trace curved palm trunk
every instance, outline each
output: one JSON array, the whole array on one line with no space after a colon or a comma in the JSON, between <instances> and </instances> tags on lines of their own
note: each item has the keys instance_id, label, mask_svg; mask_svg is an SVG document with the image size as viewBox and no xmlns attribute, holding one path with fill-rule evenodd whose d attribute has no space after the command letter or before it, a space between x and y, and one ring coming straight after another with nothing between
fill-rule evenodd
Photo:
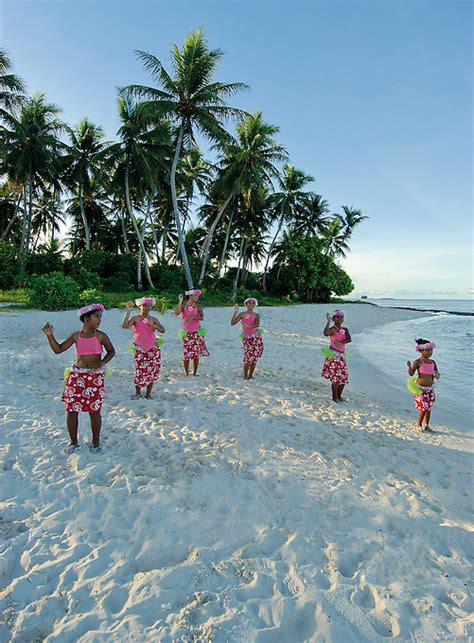
<instances>
[{"instance_id":1,"label":"curved palm trunk","mask_svg":"<svg viewBox=\"0 0 474 643\"><path fill-rule=\"evenodd\" d=\"M6 229L5 230L2 234L2 240L6 238L8 235L12 227L18 216L20 209L21 197L22 199L21 193L16 204L13 217L12 218L8 224Z\"/></svg>"},{"instance_id":2,"label":"curved palm trunk","mask_svg":"<svg viewBox=\"0 0 474 643\"><path fill-rule=\"evenodd\" d=\"M80 209L84 227L85 235L85 240L86 250L90 250L90 230L85 211L82 190L82 186L80 186L79 193L79 197Z\"/></svg>"},{"instance_id":3,"label":"curved palm trunk","mask_svg":"<svg viewBox=\"0 0 474 643\"><path fill-rule=\"evenodd\" d=\"M162 236L162 242L161 259L163 263L164 263L166 259L167 241L168 228L166 225L163 229Z\"/></svg>"},{"instance_id":4,"label":"curved palm trunk","mask_svg":"<svg viewBox=\"0 0 474 643\"><path fill-rule=\"evenodd\" d=\"M27 190L26 183L23 187L23 213L22 230L21 247L20 245L22 256L23 256L25 252L26 237L27 231L27 217L28 219L27 210Z\"/></svg>"},{"instance_id":5,"label":"curved palm trunk","mask_svg":"<svg viewBox=\"0 0 474 643\"><path fill-rule=\"evenodd\" d=\"M140 245L138 250L137 265L137 288L140 292L141 291L143 290L142 277L141 262L142 264L142 252L141 247Z\"/></svg>"},{"instance_id":6,"label":"curved palm trunk","mask_svg":"<svg viewBox=\"0 0 474 643\"><path fill-rule=\"evenodd\" d=\"M234 280L232 296L232 300L235 302L237 292L239 276L240 274L240 268L242 259L244 243L244 237L242 234L241 242L239 250L239 255L237 268L236 275Z\"/></svg>"},{"instance_id":7,"label":"curved palm trunk","mask_svg":"<svg viewBox=\"0 0 474 643\"><path fill-rule=\"evenodd\" d=\"M128 242L128 236L126 228L126 219L123 213L124 212L120 212L120 216L122 229L122 233L124 244L124 246L126 253L130 253L130 250Z\"/></svg>"},{"instance_id":8,"label":"curved palm trunk","mask_svg":"<svg viewBox=\"0 0 474 643\"><path fill-rule=\"evenodd\" d=\"M281 228L283 224L283 217L281 217L277 231L272 241L268 252L265 266L264 271L262 283L262 288L263 292L266 292L266 280L268 269L269 262L271 257L272 251L279 234L280 234Z\"/></svg>"},{"instance_id":9,"label":"curved palm trunk","mask_svg":"<svg viewBox=\"0 0 474 643\"><path fill-rule=\"evenodd\" d=\"M30 235L32 215L33 184L32 167L32 163L30 160L29 167L28 190L29 193L28 198L28 212L26 228L25 243L24 250L27 255L29 253L30 239Z\"/></svg>"},{"instance_id":10,"label":"curved palm trunk","mask_svg":"<svg viewBox=\"0 0 474 643\"><path fill-rule=\"evenodd\" d=\"M227 249L230 236L231 228L234 213L232 210L229 220L226 233L223 250L221 256L218 269L218 273L219 277L221 276L221 272L223 267L226 256Z\"/></svg>"},{"instance_id":11,"label":"curved palm trunk","mask_svg":"<svg viewBox=\"0 0 474 643\"><path fill-rule=\"evenodd\" d=\"M211 243L217 226L224 212L232 197L232 192L227 198L219 210L207 234L204 242L203 251L203 259L202 264L201 271L198 283L201 284L205 276Z\"/></svg>"},{"instance_id":12,"label":"curved palm trunk","mask_svg":"<svg viewBox=\"0 0 474 643\"><path fill-rule=\"evenodd\" d=\"M186 279L189 289L193 289L193 281L184 244L183 229L182 231L180 216L177 199L176 188L176 171L182 144L184 133L184 125L181 124L179 131L171 172L170 179L172 200L178 236L179 247L181 252Z\"/></svg>"},{"instance_id":13,"label":"curved palm trunk","mask_svg":"<svg viewBox=\"0 0 474 643\"><path fill-rule=\"evenodd\" d=\"M151 288L154 289L154 285L150 273L148 259L141 234L136 220L132 209L130 197L129 184L129 165L127 164L125 175L125 191L126 201L128 212L132 222L143 258L147 280Z\"/></svg>"}]
</instances>

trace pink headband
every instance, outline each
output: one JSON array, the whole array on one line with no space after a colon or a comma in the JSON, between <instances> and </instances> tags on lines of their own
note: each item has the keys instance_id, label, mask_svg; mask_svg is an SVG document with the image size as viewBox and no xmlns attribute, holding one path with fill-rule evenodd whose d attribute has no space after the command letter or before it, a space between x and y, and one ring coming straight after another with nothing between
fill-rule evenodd
<instances>
[{"instance_id":1,"label":"pink headband","mask_svg":"<svg viewBox=\"0 0 474 643\"><path fill-rule=\"evenodd\" d=\"M155 299L152 297L143 297L135 300L135 304L138 306L144 305L148 305L153 306L155 303Z\"/></svg>"},{"instance_id":2,"label":"pink headband","mask_svg":"<svg viewBox=\"0 0 474 643\"><path fill-rule=\"evenodd\" d=\"M428 342L424 344L420 344L415 347L415 350L418 352L429 349L434 349L436 346L437 345L433 342Z\"/></svg>"},{"instance_id":3,"label":"pink headband","mask_svg":"<svg viewBox=\"0 0 474 643\"><path fill-rule=\"evenodd\" d=\"M198 289L192 289L184 292L188 296L198 296L202 295L202 291Z\"/></svg>"},{"instance_id":4,"label":"pink headband","mask_svg":"<svg viewBox=\"0 0 474 643\"><path fill-rule=\"evenodd\" d=\"M255 305L253 306L258 306L258 301L257 299L253 297L250 297L244 300L244 305L247 305L248 303L252 303Z\"/></svg>"},{"instance_id":5,"label":"pink headband","mask_svg":"<svg viewBox=\"0 0 474 643\"><path fill-rule=\"evenodd\" d=\"M78 311L78 316L80 317L85 314L91 312L98 310L100 311L104 311L104 307L102 304L98 303L93 303L95 304L91 304L81 307Z\"/></svg>"},{"instance_id":6,"label":"pink headband","mask_svg":"<svg viewBox=\"0 0 474 643\"><path fill-rule=\"evenodd\" d=\"M333 312L332 319L337 316L345 317L345 311L341 310L337 310Z\"/></svg>"}]
</instances>

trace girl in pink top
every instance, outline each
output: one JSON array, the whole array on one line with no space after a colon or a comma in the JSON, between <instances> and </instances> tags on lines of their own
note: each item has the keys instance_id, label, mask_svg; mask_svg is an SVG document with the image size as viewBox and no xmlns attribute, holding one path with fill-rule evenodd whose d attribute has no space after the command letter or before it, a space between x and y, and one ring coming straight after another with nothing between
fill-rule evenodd
<instances>
[{"instance_id":1,"label":"girl in pink top","mask_svg":"<svg viewBox=\"0 0 474 643\"><path fill-rule=\"evenodd\" d=\"M178 298L178 303L175 309L175 316L182 316L183 331L181 332L183 348L183 364L185 376L189 376L189 366L191 360L192 362L192 375L197 376L200 356L208 356L209 354L204 338L198 331L206 331L202 329L200 323L203 319L203 308L197 303L202 292L199 288L186 291L187 300L184 304L184 298L181 293Z\"/></svg>"},{"instance_id":2,"label":"girl in pink top","mask_svg":"<svg viewBox=\"0 0 474 643\"><path fill-rule=\"evenodd\" d=\"M149 314L156 301L153 297L143 297L135 300L135 305L140 309L140 314L130 317L130 313L134 306L133 302L129 301L126 305L126 312L123 319L122 328L127 329L132 328L133 334L133 345L135 368L135 376L134 380L135 392L131 399L138 399L141 395L141 388L146 387L145 399L150 399L154 382L159 378L161 367L161 351L157 343L155 332L165 333L165 329L157 319Z\"/></svg>"},{"instance_id":3,"label":"girl in pink top","mask_svg":"<svg viewBox=\"0 0 474 643\"><path fill-rule=\"evenodd\" d=\"M76 344L76 358L67 376L65 387L62 398L65 404L67 415L67 427L70 439L70 443L67 448L67 453L72 453L79 447L78 438L78 415L80 411L89 413L92 435L91 451L100 453L101 408L104 395L104 383L105 365L115 356L115 350L107 335L97 329L100 325L104 308L102 304L90 304L79 309L78 315L83 325L82 329L73 333L62 343L58 343L53 334L54 330L52 325L48 321L42 329L47 337L50 346L54 353L59 354ZM107 353L102 357L103 349Z\"/></svg>"},{"instance_id":4,"label":"girl in pink top","mask_svg":"<svg viewBox=\"0 0 474 643\"><path fill-rule=\"evenodd\" d=\"M414 394L414 402L418 411L417 428L427 432L434 432L429 425L431 409L435 403L434 380L441 378L435 361L431 359L434 349L436 345L428 340L420 338L415 340L417 344L415 349L421 356L412 363L409 360L407 363L409 376L413 376L418 371L418 377L416 382L420 389L420 393Z\"/></svg>"},{"instance_id":5,"label":"girl in pink top","mask_svg":"<svg viewBox=\"0 0 474 643\"><path fill-rule=\"evenodd\" d=\"M337 403L346 401L342 397L342 393L345 385L349 383L347 366L344 354L346 345L352 341L349 331L346 327L342 327L345 315L344 311L340 310L336 310L333 314L327 314L327 322L323 332L324 336L330 337L330 350L333 355L328 355L325 359L322 370L322 377L331 381L332 391L332 401Z\"/></svg>"},{"instance_id":6,"label":"girl in pink top","mask_svg":"<svg viewBox=\"0 0 474 643\"><path fill-rule=\"evenodd\" d=\"M245 380L252 380L258 359L262 358L264 347L263 340L259 332L260 322L260 315L254 312L254 308L258 305L257 299L250 297L243 302L246 307L246 311L239 313L239 305L234 303L231 325L236 325L240 320L243 328L242 334L243 350L243 375Z\"/></svg>"}]
</instances>

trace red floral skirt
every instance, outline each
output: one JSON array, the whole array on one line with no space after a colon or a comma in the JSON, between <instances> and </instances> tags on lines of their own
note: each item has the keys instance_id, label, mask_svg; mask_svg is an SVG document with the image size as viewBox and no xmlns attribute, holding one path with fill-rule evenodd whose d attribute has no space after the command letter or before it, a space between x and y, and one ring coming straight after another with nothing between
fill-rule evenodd
<instances>
[{"instance_id":1,"label":"red floral skirt","mask_svg":"<svg viewBox=\"0 0 474 643\"><path fill-rule=\"evenodd\" d=\"M340 355L334 358L325 357L322 370L322 377L331 381L331 383L340 385L349 383L348 372L346 361L344 355Z\"/></svg>"},{"instance_id":2,"label":"red floral skirt","mask_svg":"<svg viewBox=\"0 0 474 643\"><path fill-rule=\"evenodd\" d=\"M256 364L258 360L262 357L264 349L263 338L256 332L255 334L249 337L244 337L242 341L244 350L243 355L243 364L248 365Z\"/></svg>"},{"instance_id":3,"label":"red floral skirt","mask_svg":"<svg viewBox=\"0 0 474 643\"><path fill-rule=\"evenodd\" d=\"M92 370L79 368L73 365L66 381L62 397L67 412L85 412L92 413L101 411L104 394L105 369Z\"/></svg>"},{"instance_id":4,"label":"red floral skirt","mask_svg":"<svg viewBox=\"0 0 474 643\"><path fill-rule=\"evenodd\" d=\"M203 337L197 334L197 332L189 333L189 331L187 336L182 338L183 348L183 359L186 361L193 360L202 356L209 356L209 353Z\"/></svg>"},{"instance_id":5,"label":"red floral skirt","mask_svg":"<svg viewBox=\"0 0 474 643\"><path fill-rule=\"evenodd\" d=\"M414 403L417 410L424 412L431 410L431 409L435 403L435 393L433 387L419 387L422 388L422 393L414 395Z\"/></svg>"},{"instance_id":6,"label":"red floral skirt","mask_svg":"<svg viewBox=\"0 0 474 643\"><path fill-rule=\"evenodd\" d=\"M153 346L148 352L136 344L134 344L135 354L134 353L135 373L134 383L136 387L143 387L151 385L159 378L161 369L161 352L160 348Z\"/></svg>"}]
</instances>

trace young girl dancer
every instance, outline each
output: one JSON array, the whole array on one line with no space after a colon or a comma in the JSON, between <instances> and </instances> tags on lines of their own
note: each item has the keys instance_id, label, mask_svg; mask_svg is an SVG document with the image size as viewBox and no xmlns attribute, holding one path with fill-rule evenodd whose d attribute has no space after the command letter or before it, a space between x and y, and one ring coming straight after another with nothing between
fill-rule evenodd
<instances>
[{"instance_id":1,"label":"young girl dancer","mask_svg":"<svg viewBox=\"0 0 474 643\"><path fill-rule=\"evenodd\" d=\"M420 353L420 357L412 363L407 360L408 372L411 377L418 371L416 383L420 388L422 392L414 394L414 402L416 407L419 412L417 422L417 428L427 432L434 432L429 425L431 409L435 403L434 382L435 379L440 379L440 375L435 361L430 358L436 345L432 342L421 338L415 340L417 344L415 350Z\"/></svg>"},{"instance_id":2,"label":"young girl dancer","mask_svg":"<svg viewBox=\"0 0 474 643\"><path fill-rule=\"evenodd\" d=\"M342 392L345 385L349 383L347 366L345 358L345 345L351 342L351 337L348 329L342 326L345 315L344 311L340 310L336 310L333 314L327 314L327 322L323 332L324 336L330 337L330 350L334 354L330 356L326 356L322 370L322 377L331 381L332 387L332 401L337 403L346 401L342 397ZM331 320L333 324L331 327Z\"/></svg>"},{"instance_id":3,"label":"young girl dancer","mask_svg":"<svg viewBox=\"0 0 474 643\"><path fill-rule=\"evenodd\" d=\"M203 319L203 308L197 303L202 292L199 288L184 292L188 298L186 304L183 303L184 299L181 293L178 298L178 303L175 309L175 316L181 315L183 324L182 338L183 348L183 363L185 375L189 376L189 363L192 359L193 368L191 373L196 377L199 364L199 357L209 355L203 336L199 333L199 329L203 330L200 323Z\"/></svg>"},{"instance_id":4,"label":"young girl dancer","mask_svg":"<svg viewBox=\"0 0 474 643\"><path fill-rule=\"evenodd\" d=\"M83 325L82 329L73 333L62 343L58 343L53 334L53 326L47 322L42 330L46 335L50 346L54 353L59 354L64 352L74 344L76 345L76 358L67 377L65 387L62 398L65 403L67 415L67 428L69 433L70 443L66 452L71 453L79 447L78 440L78 415L80 411L89 413L92 433L92 443L89 450L96 453L100 453L101 408L104 395L104 385L105 365L115 356L115 350L110 340L106 334L97 330L100 325L104 308L102 304L90 304L79 309L78 315ZM105 348L106 354L102 359L102 353Z\"/></svg>"},{"instance_id":5,"label":"young girl dancer","mask_svg":"<svg viewBox=\"0 0 474 643\"><path fill-rule=\"evenodd\" d=\"M132 326L133 334L133 345L135 365L135 393L133 399L141 398L141 388L146 387L145 399L150 399L154 382L159 378L161 367L161 351L156 342L155 330L164 334L165 329L156 318L149 315L150 311L155 304L155 299L151 297L144 297L134 300L141 313L130 318L130 313L134 306L132 301L127 302L126 309L121 328L128 329Z\"/></svg>"},{"instance_id":6,"label":"young girl dancer","mask_svg":"<svg viewBox=\"0 0 474 643\"><path fill-rule=\"evenodd\" d=\"M234 303L231 325L236 325L240 320L243 327L243 375L245 380L252 380L257 362L262 356L264 348L263 340L259 332L260 322L260 315L253 312L255 307L259 305L256 298L250 297L243 302L247 309L246 311L239 313L239 305Z\"/></svg>"}]
</instances>

